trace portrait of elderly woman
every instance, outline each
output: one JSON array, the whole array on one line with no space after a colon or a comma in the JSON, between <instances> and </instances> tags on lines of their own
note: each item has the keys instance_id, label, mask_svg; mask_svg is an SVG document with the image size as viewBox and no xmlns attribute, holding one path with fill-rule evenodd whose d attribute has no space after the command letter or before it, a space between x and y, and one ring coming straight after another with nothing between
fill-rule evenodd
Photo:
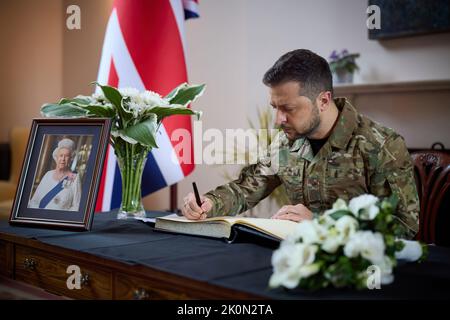
<instances>
[{"instance_id":1,"label":"portrait of elderly woman","mask_svg":"<svg viewBox=\"0 0 450 320\"><path fill-rule=\"evenodd\" d=\"M79 157L77 157L77 147L74 140L67 138L63 138L57 142L57 145L52 152L47 150L51 157L42 157L40 160L42 169L45 165L54 168L45 172L40 179L37 176L38 183L32 195L28 205L29 208L49 209L73 211L78 211L81 197L81 183L80 174L73 170ZM47 160L41 159L47 158Z\"/></svg>"}]
</instances>

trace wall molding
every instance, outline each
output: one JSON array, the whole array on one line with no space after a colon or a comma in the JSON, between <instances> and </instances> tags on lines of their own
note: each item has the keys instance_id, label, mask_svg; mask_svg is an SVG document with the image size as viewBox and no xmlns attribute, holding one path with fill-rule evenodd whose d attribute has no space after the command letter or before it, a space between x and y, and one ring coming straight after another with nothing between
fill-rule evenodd
<instances>
[{"instance_id":1,"label":"wall molding","mask_svg":"<svg viewBox=\"0 0 450 320\"><path fill-rule=\"evenodd\" d=\"M376 94L412 92L425 91L443 91L450 90L450 79L448 80L436 80L416 81L402 82L382 83L358 84L338 85L334 86L334 96L351 96L365 94Z\"/></svg>"}]
</instances>

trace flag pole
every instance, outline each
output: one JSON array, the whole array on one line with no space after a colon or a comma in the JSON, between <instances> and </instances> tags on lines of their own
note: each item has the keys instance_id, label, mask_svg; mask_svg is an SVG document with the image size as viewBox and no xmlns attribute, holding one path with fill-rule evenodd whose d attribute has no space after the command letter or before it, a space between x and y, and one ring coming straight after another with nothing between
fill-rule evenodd
<instances>
[{"instance_id":1,"label":"flag pole","mask_svg":"<svg viewBox=\"0 0 450 320\"><path fill-rule=\"evenodd\" d=\"M177 203L177 183L176 183L170 186L170 211L176 213L178 212Z\"/></svg>"}]
</instances>

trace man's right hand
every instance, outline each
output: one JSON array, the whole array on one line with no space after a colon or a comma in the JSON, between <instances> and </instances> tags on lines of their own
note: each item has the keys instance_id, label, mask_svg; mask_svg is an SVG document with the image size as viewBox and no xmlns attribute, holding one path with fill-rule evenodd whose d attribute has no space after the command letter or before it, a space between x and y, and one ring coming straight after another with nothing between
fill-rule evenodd
<instances>
[{"instance_id":1,"label":"man's right hand","mask_svg":"<svg viewBox=\"0 0 450 320\"><path fill-rule=\"evenodd\" d=\"M194 220L201 220L206 219L208 212L212 209L213 205L212 201L208 198L204 196L200 197L202 204L200 208L197 204L194 193L190 192L184 199L184 204L182 208L182 213L187 219Z\"/></svg>"}]
</instances>

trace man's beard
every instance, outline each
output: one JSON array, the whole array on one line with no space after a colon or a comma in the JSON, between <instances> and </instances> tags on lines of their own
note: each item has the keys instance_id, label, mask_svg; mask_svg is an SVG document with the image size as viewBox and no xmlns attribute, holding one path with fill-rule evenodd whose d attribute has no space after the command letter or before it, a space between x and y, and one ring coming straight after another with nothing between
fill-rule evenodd
<instances>
[{"instance_id":1,"label":"man's beard","mask_svg":"<svg viewBox=\"0 0 450 320\"><path fill-rule=\"evenodd\" d=\"M297 132L294 138L294 140L305 137L307 138L316 131L320 124L320 117L318 108L314 102L313 107L314 105L311 118L306 129L301 133ZM289 128L282 125L281 128L283 129L287 129L296 130L293 128Z\"/></svg>"}]
</instances>

